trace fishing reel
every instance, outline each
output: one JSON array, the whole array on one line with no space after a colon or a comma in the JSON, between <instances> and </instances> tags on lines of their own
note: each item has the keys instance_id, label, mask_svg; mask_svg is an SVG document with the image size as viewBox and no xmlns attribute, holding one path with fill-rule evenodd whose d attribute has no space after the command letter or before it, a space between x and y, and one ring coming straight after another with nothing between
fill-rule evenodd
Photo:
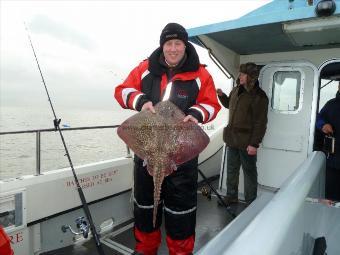
<instances>
[{"instance_id":1,"label":"fishing reel","mask_svg":"<svg viewBox=\"0 0 340 255\"><path fill-rule=\"evenodd\" d=\"M88 238L90 228L88 222L86 221L84 216L80 216L82 217L78 217L75 221L76 225L80 232L78 232L74 231L70 225L63 225L61 228L61 230L65 233L69 230L75 235L81 235L85 238Z\"/></svg>"},{"instance_id":2,"label":"fishing reel","mask_svg":"<svg viewBox=\"0 0 340 255\"><path fill-rule=\"evenodd\" d=\"M208 200L211 200L211 189L206 186L204 186L201 188L201 192L203 196L207 197Z\"/></svg>"}]
</instances>

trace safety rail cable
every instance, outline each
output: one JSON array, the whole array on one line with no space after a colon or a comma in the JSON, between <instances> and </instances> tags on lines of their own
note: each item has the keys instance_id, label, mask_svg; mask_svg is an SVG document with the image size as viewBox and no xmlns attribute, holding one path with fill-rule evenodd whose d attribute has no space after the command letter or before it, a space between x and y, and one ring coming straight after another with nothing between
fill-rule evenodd
<instances>
[{"instance_id":1,"label":"safety rail cable","mask_svg":"<svg viewBox=\"0 0 340 255\"><path fill-rule=\"evenodd\" d=\"M231 232L232 225L228 226L200 250L196 254L226 255L245 254L259 255L268 254L281 254L279 248L283 247L285 238L288 233L296 215L298 214L316 179L320 173L325 167L325 154L319 151L314 151L309 156L283 184L278 192L258 214L252 219L248 225L231 240L232 233Z\"/></svg>"},{"instance_id":2,"label":"safety rail cable","mask_svg":"<svg viewBox=\"0 0 340 255\"><path fill-rule=\"evenodd\" d=\"M11 135L20 134L35 133L36 135L36 175L40 175L41 173L41 136L40 134L44 132L56 132L56 129L52 128L48 129L40 129L28 130L16 131L0 132L0 135ZM104 126L93 126L87 127L62 128L59 130L64 131L87 130L96 129L98 129L118 128L121 125L108 125ZM131 157L130 149L127 145L127 157Z\"/></svg>"}]
</instances>

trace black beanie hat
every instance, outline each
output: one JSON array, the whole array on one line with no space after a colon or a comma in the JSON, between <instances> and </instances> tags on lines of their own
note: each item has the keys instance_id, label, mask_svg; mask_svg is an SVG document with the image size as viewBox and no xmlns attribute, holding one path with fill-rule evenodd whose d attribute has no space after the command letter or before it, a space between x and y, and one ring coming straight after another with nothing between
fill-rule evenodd
<instances>
[{"instance_id":1,"label":"black beanie hat","mask_svg":"<svg viewBox=\"0 0 340 255\"><path fill-rule=\"evenodd\" d=\"M177 39L182 40L186 45L188 42L188 34L185 29L184 27L177 23L168 23L163 29L160 36L160 46L163 47L164 43L169 40L173 39Z\"/></svg>"}]
</instances>

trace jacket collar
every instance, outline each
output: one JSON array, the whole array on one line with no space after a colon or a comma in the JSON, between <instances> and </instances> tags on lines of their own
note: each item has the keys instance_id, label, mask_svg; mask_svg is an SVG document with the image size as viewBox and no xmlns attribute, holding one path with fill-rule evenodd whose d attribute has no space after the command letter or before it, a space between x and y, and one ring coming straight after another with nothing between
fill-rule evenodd
<instances>
[{"instance_id":1,"label":"jacket collar","mask_svg":"<svg viewBox=\"0 0 340 255\"><path fill-rule=\"evenodd\" d=\"M242 90L244 90L251 94L257 93L256 92L259 87L259 81L257 80L254 82L249 84L243 85L238 85L240 90L241 87L243 87Z\"/></svg>"},{"instance_id":2,"label":"jacket collar","mask_svg":"<svg viewBox=\"0 0 340 255\"><path fill-rule=\"evenodd\" d=\"M186 46L186 57L185 61L182 65L177 71L176 69L176 73L183 72L190 72L197 71L199 68L199 58L197 53L194 47L191 43L187 43ZM148 70L153 74L159 76L160 76L167 72L167 68L168 69L165 65L161 64L162 63L161 56L163 55L163 51L161 47L159 47L150 55L149 60L149 66Z\"/></svg>"}]
</instances>

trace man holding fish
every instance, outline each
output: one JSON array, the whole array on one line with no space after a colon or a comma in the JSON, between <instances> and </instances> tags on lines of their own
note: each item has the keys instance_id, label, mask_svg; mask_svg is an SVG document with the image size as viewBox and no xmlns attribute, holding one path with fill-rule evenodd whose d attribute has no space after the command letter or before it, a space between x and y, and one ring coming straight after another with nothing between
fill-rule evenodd
<instances>
[{"instance_id":1,"label":"man holding fish","mask_svg":"<svg viewBox=\"0 0 340 255\"><path fill-rule=\"evenodd\" d=\"M124 82L116 87L114 96L121 106L126 109L155 112L154 106L159 102L169 100L185 113L184 122L205 123L213 120L220 109L216 94L213 80L204 65L200 64L198 55L192 44L188 42L188 35L184 27L176 23L169 23L164 28L160 36L160 46L145 60L132 70ZM134 232L136 240L135 254L156 254L161 241L160 227L162 220L162 211L164 211L165 226L167 235L166 240L170 254L192 254L194 248L197 198L198 156L178 166L176 171L164 178L161 195L162 200L159 204L155 227L152 220L154 205L153 197L154 187L153 178L147 171L142 159L135 155L134 162L134 211L135 223Z\"/></svg>"}]
</instances>

